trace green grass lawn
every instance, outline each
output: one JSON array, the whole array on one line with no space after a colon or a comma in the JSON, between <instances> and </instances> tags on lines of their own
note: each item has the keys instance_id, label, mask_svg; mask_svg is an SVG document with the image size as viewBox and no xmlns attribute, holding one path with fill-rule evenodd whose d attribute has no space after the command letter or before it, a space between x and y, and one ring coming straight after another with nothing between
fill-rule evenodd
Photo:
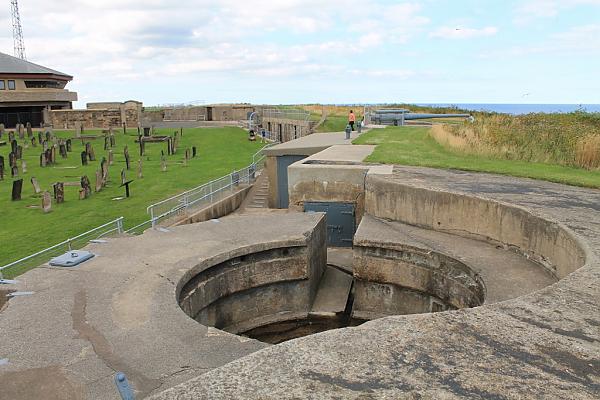
<instances>
[{"instance_id":1,"label":"green grass lawn","mask_svg":"<svg viewBox=\"0 0 600 400\"><path fill-rule=\"evenodd\" d=\"M428 133L430 128L426 127L389 127L385 129L376 129L364 134L355 140L353 144L365 144L378 145L375 150L365 161L393 164L456 169L468 171L486 172L544 180L578 186L600 188L600 170L590 171L583 169L550 164L521 161L498 159L476 155L464 154L447 149L434 140Z\"/></svg>"},{"instance_id":2,"label":"green grass lawn","mask_svg":"<svg viewBox=\"0 0 600 400\"><path fill-rule=\"evenodd\" d=\"M0 207L2 211L0 227L0 266L4 265L103 224L121 216L125 217L125 228L131 227L149 219L145 208L151 204L204 183L250 164L252 155L263 146L257 142L249 142L245 131L238 128L204 128L200 129L185 129L176 154L167 158L168 167L166 173L160 170L160 154L163 149L167 154L166 143L146 143L146 154L143 158L143 179L137 179L137 165L139 157L139 146L134 142L137 137L137 130L130 130L127 135L115 129L114 165L109 168L109 181L106 188L85 200L78 200L78 187L65 186L65 203L53 204L51 213L44 214L41 208L41 196L35 196L30 179L36 177L42 190L48 190L51 194L53 182L79 182L81 175L87 175L93 189L95 185L95 172L99 167L103 156L109 157L104 149L104 138L91 141L97 160L82 167L80 154L84 147L80 140L73 139L73 148L67 159L62 159L57 151L57 165L43 168L39 166L40 145L23 149L23 158L27 164L27 173L19 175L24 179L21 201L11 201L12 180L8 166L9 145L0 147L0 155L5 156L5 180L0 182ZM124 195L124 188L120 188L120 170L126 166L123 151L125 144L129 149L131 168L127 173L127 179L133 179L130 198L117 201L111 199ZM197 146L198 156L190 161L187 166L183 165L185 149ZM63 138L74 137L73 132L55 131L56 135ZM174 129L156 129L155 134L173 134ZM18 272L6 271L5 276L14 276ZM100 131L86 131L85 134L100 134ZM1 140L7 140L7 133Z\"/></svg>"},{"instance_id":3,"label":"green grass lawn","mask_svg":"<svg viewBox=\"0 0 600 400\"><path fill-rule=\"evenodd\" d=\"M339 116L341 115L328 115L324 123L317 128L317 132L321 133L328 132L343 132L348 124L348 115ZM356 116L355 131L357 128L357 124L361 121L362 116L355 112Z\"/></svg>"}]
</instances>

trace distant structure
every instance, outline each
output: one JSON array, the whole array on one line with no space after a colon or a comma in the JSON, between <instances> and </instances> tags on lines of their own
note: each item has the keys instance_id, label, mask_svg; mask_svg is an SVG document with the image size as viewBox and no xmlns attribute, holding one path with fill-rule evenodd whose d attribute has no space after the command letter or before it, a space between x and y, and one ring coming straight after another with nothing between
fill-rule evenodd
<instances>
[{"instance_id":1,"label":"distant structure","mask_svg":"<svg viewBox=\"0 0 600 400\"><path fill-rule=\"evenodd\" d=\"M407 109L379 109L372 112L368 113L367 117L371 123L386 125L390 125L401 126L405 124L405 121L414 120L444 118L472 118L471 114L444 114L422 113L414 113Z\"/></svg>"},{"instance_id":2,"label":"distant structure","mask_svg":"<svg viewBox=\"0 0 600 400\"><path fill-rule=\"evenodd\" d=\"M19 58L23 60L26 60L25 48L19 10L17 0L11 0L11 10L13 29L14 51L14 56Z\"/></svg>"},{"instance_id":3,"label":"distant structure","mask_svg":"<svg viewBox=\"0 0 600 400\"><path fill-rule=\"evenodd\" d=\"M25 123L30 122L32 126L37 127L50 122L50 110L72 109L72 101L77 101L77 93L66 90L65 86L74 78L70 75L35 64L25 60L2 53L0 53L0 122L7 127L13 127L18 123Z\"/></svg>"}]
</instances>

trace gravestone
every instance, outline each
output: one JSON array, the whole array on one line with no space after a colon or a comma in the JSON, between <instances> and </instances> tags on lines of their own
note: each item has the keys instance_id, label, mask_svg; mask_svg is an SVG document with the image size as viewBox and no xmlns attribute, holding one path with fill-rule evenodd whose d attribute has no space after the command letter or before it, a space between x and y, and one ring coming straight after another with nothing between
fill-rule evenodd
<instances>
[{"instance_id":1,"label":"gravestone","mask_svg":"<svg viewBox=\"0 0 600 400\"><path fill-rule=\"evenodd\" d=\"M90 182L88 177L84 175L84 176L81 177L81 185L83 192L83 199L87 199L91 194L91 187Z\"/></svg>"},{"instance_id":2,"label":"gravestone","mask_svg":"<svg viewBox=\"0 0 600 400\"><path fill-rule=\"evenodd\" d=\"M68 157L66 144L61 142L59 146L59 152L62 158L65 159Z\"/></svg>"},{"instance_id":3,"label":"gravestone","mask_svg":"<svg viewBox=\"0 0 600 400\"><path fill-rule=\"evenodd\" d=\"M108 135L105 135L104 138L104 149L105 151L108 150L109 146L109 142L110 140Z\"/></svg>"},{"instance_id":4,"label":"gravestone","mask_svg":"<svg viewBox=\"0 0 600 400\"><path fill-rule=\"evenodd\" d=\"M21 200L21 193L22 189L23 179L18 179L13 181L12 190L12 195L11 197L12 201L16 201Z\"/></svg>"},{"instance_id":5,"label":"gravestone","mask_svg":"<svg viewBox=\"0 0 600 400\"><path fill-rule=\"evenodd\" d=\"M51 196L49 192L45 190L42 196L42 209L44 213L49 213L51 210Z\"/></svg>"},{"instance_id":6,"label":"gravestone","mask_svg":"<svg viewBox=\"0 0 600 400\"><path fill-rule=\"evenodd\" d=\"M103 187L102 172L101 170L96 170L95 177L96 178L95 185L95 190L96 192L100 192L101 191Z\"/></svg>"},{"instance_id":7,"label":"gravestone","mask_svg":"<svg viewBox=\"0 0 600 400\"><path fill-rule=\"evenodd\" d=\"M121 172L121 185L124 185L126 181L126 174L125 169L122 169Z\"/></svg>"},{"instance_id":8,"label":"gravestone","mask_svg":"<svg viewBox=\"0 0 600 400\"><path fill-rule=\"evenodd\" d=\"M15 140L15 136L14 131L9 131L8 136L8 141L11 142Z\"/></svg>"},{"instance_id":9,"label":"gravestone","mask_svg":"<svg viewBox=\"0 0 600 400\"><path fill-rule=\"evenodd\" d=\"M32 147L36 147L37 146L37 142L34 136L33 138L32 136L31 141Z\"/></svg>"},{"instance_id":10,"label":"gravestone","mask_svg":"<svg viewBox=\"0 0 600 400\"><path fill-rule=\"evenodd\" d=\"M87 142L85 145L86 152L88 155L89 161L96 161L95 156L93 148L90 142Z\"/></svg>"},{"instance_id":11,"label":"gravestone","mask_svg":"<svg viewBox=\"0 0 600 400\"><path fill-rule=\"evenodd\" d=\"M42 145L43 151L47 151L49 147L49 141L45 140L43 140Z\"/></svg>"},{"instance_id":12,"label":"gravestone","mask_svg":"<svg viewBox=\"0 0 600 400\"><path fill-rule=\"evenodd\" d=\"M114 158L113 151L111 150L109 150L108 155L108 164L112 166L114 162Z\"/></svg>"},{"instance_id":13,"label":"gravestone","mask_svg":"<svg viewBox=\"0 0 600 400\"><path fill-rule=\"evenodd\" d=\"M137 175L138 179L144 178L143 177L142 164L142 160L140 159L139 158L138 163Z\"/></svg>"},{"instance_id":14,"label":"gravestone","mask_svg":"<svg viewBox=\"0 0 600 400\"><path fill-rule=\"evenodd\" d=\"M34 176L33 178L32 176L31 181L34 190L34 194L37 195L41 192L41 189L37 180Z\"/></svg>"},{"instance_id":15,"label":"gravestone","mask_svg":"<svg viewBox=\"0 0 600 400\"><path fill-rule=\"evenodd\" d=\"M52 164L56 164L56 153L57 153L56 149L57 149L56 145L53 145L50 150L50 163Z\"/></svg>"},{"instance_id":16,"label":"gravestone","mask_svg":"<svg viewBox=\"0 0 600 400\"><path fill-rule=\"evenodd\" d=\"M110 142L110 147L112 148L116 146L116 142L114 134L111 133L109 138Z\"/></svg>"},{"instance_id":17,"label":"gravestone","mask_svg":"<svg viewBox=\"0 0 600 400\"><path fill-rule=\"evenodd\" d=\"M166 172L167 170L167 164L166 159L163 153L161 156L161 170L162 172Z\"/></svg>"},{"instance_id":18,"label":"gravestone","mask_svg":"<svg viewBox=\"0 0 600 400\"><path fill-rule=\"evenodd\" d=\"M145 151L145 143L142 136L138 136L139 142L139 153L140 157L144 155Z\"/></svg>"},{"instance_id":19,"label":"gravestone","mask_svg":"<svg viewBox=\"0 0 600 400\"><path fill-rule=\"evenodd\" d=\"M25 138L25 134L24 125L22 124L18 124L17 127L18 131L18 135L19 139L23 140Z\"/></svg>"},{"instance_id":20,"label":"gravestone","mask_svg":"<svg viewBox=\"0 0 600 400\"><path fill-rule=\"evenodd\" d=\"M196 146L193 146L192 149L192 157L195 158L196 158L197 154L197 150Z\"/></svg>"},{"instance_id":21,"label":"gravestone","mask_svg":"<svg viewBox=\"0 0 600 400\"><path fill-rule=\"evenodd\" d=\"M4 170L5 168L4 157L0 155L0 180L3 180L4 178Z\"/></svg>"},{"instance_id":22,"label":"gravestone","mask_svg":"<svg viewBox=\"0 0 600 400\"><path fill-rule=\"evenodd\" d=\"M0 123L0 137L1 139L5 132L5 125L2 123Z\"/></svg>"},{"instance_id":23,"label":"gravestone","mask_svg":"<svg viewBox=\"0 0 600 400\"><path fill-rule=\"evenodd\" d=\"M67 152L71 152L72 150L72 143L71 139L67 139L66 143L64 144L66 144L66 148Z\"/></svg>"},{"instance_id":24,"label":"gravestone","mask_svg":"<svg viewBox=\"0 0 600 400\"><path fill-rule=\"evenodd\" d=\"M64 202L64 183L62 182L56 182L53 186L54 196L55 201L56 199L56 204L60 204Z\"/></svg>"},{"instance_id":25,"label":"gravestone","mask_svg":"<svg viewBox=\"0 0 600 400\"><path fill-rule=\"evenodd\" d=\"M43 142L42 132L40 130L38 133L38 143L41 145Z\"/></svg>"},{"instance_id":26,"label":"gravestone","mask_svg":"<svg viewBox=\"0 0 600 400\"><path fill-rule=\"evenodd\" d=\"M15 154L16 156L17 152L18 142L15 140L13 140L10 142L11 146L11 152Z\"/></svg>"},{"instance_id":27,"label":"gravestone","mask_svg":"<svg viewBox=\"0 0 600 400\"><path fill-rule=\"evenodd\" d=\"M167 153L168 155L172 155L172 140L173 140L170 136L167 140Z\"/></svg>"},{"instance_id":28,"label":"gravestone","mask_svg":"<svg viewBox=\"0 0 600 400\"><path fill-rule=\"evenodd\" d=\"M26 174L27 172L27 165L25 161L23 160L21 160L21 169L23 174Z\"/></svg>"},{"instance_id":29,"label":"gravestone","mask_svg":"<svg viewBox=\"0 0 600 400\"><path fill-rule=\"evenodd\" d=\"M105 157L103 159L100 166L102 173L102 186L105 187L108 181L108 174L109 170L108 166L108 162Z\"/></svg>"},{"instance_id":30,"label":"gravestone","mask_svg":"<svg viewBox=\"0 0 600 400\"><path fill-rule=\"evenodd\" d=\"M83 128L81 123L80 122L76 122L75 125L75 133L77 138L81 137L81 136L83 132Z\"/></svg>"},{"instance_id":31,"label":"gravestone","mask_svg":"<svg viewBox=\"0 0 600 400\"><path fill-rule=\"evenodd\" d=\"M51 132L47 130L45 133L45 137L46 141L51 141L53 137Z\"/></svg>"},{"instance_id":32,"label":"gravestone","mask_svg":"<svg viewBox=\"0 0 600 400\"><path fill-rule=\"evenodd\" d=\"M10 152L12 153L9 153L9 167L17 166L16 165L16 156L14 152Z\"/></svg>"},{"instance_id":33,"label":"gravestone","mask_svg":"<svg viewBox=\"0 0 600 400\"><path fill-rule=\"evenodd\" d=\"M81 152L81 158L82 166L86 166L88 163L88 156L86 151L85 150Z\"/></svg>"},{"instance_id":34,"label":"gravestone","mask_svg":"<svg viewBox=\"0 0 600 400\"><path fill-rule=\"evenodd\" d=\"M27 134L28 138L32 138L33 136L33 134L31 124L30 122L27 122L26 127Z\"/></svg>"},{"instance_id":35,"label":"gravestone","mask_svg":"<svg viewBox=\"0 0 600 400\"><path fill-rule=\"evenodd\" d=\"M17 166L13 166L11 169L11 175L13 178L18 176L19 175L19 171Z\"/></svg>"},{"instance_id":36,"label":"gravestone","mask_svg":"<svg viewBox=\"0 0 600 400\"><path fill-rule=\"evenodd\" d=\"M129 155L128 148L126 145L124 149L124 154L126 165L126 169L129 170L130 168L130 160Z\"/></svg>"},{"instance_id":37,"label":"gravestone","mask_svg":"<svg viewBox=\"0 0 600 400\"><path fill-rule=\"evenodd\" d=\"M50 149L47 149L44 154L45 154L46 160L46 165L51 165L52 163L52 153Z\"/></svg>"},{"instance_id":38,"label":"gravestone","mask_svg":"<svg viewBox=\"0 0 600 400\"><path fill-rule=\"evenodd\" d=\"M189 161L190 159L190 151L191 150L187 149L185 151L185 157L186 161Z\"/></svg>"},{"instance_id":39,"label":"gravestone","mask_svg":"<svg viewBox=\"0 0 600 400\"><path fill-rule=\"evenodd\" d=\"M44 152L40 154L40 167L46 167L47 163L46 155Z\"/></svg>"},{"instance_id":40,"label":"gravestone","mask_svg":"<svg viewBox=\"0 0 600 400\"><path fill-rule=\"evenodd\" d=\"M20 160L21 158L22 160L23 149L24 148L20 145L17 146L16 158Z\"/></svg>"}]
</instances>

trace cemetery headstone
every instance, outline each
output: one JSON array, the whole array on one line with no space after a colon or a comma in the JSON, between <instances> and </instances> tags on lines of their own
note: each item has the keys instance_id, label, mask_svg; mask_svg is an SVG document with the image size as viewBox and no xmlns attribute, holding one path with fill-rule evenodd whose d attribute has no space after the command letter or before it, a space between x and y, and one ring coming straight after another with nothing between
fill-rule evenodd
<instances>
[{"instance_id":1,"label":"cemetery headstone","mask_svg":"<svg viewBox=\"0 0 600 400\"><path fill-rule=\"evenodd\" d=\"M138 163L137 175L138 179L144 178L143 177L142 164L142 160L140 159L139 158Z\"/></svg>"},{"instance_id":2,"label":"cemetery headstone","mask_svg":"<svg viewBox=\"0 0 600 400\"><path fill-rule=\"evenodd\" d=\"M52 138L52 134L51 132L47 130L45 133L45 137L46 141L50 141Z\"/></svg>"},{"instance_id":3,"label":"cemetery headstone","mask_svg":"<svg viewBox=\"0 0 600 400\"><path fill-rule=\"evenodd\" d=\"M42 133L40 130L38 133L38 143L41 145L43 142L43 138Z\"/></svg>"},{"instance_id":4,"label":"cemetery headstone","mask_svg":"<svg viewBox=\"0 0 600 400\"><path fill-rule=\"evenodd\" d=\"M32 137L31 139L31 143L32 147L36 147L37 146L37 142L35 138L36 137Z\"/></svg>"},{"instance_id":5,"label":"cemetery headstone","mask_svg":"<svg viewBox=\"0 0 600 400\"><path fill-rule=\"evenodd\" d=\"M62 158L65 159L68 157L67 151L67 147L66 144L61 142L59 146L59 151Z\"/></svg>"},{"instance_id":6,"label":"cemetery headstone","mask_svg":"<svg viewBox=\"0 0 600 400\"><path fill-rule=\"evenodd\" d=\"M41 189L37 180L34 176L33 178L32 176L31 181L34 190L34 194L37 195L41 192Z\"/></svg>"},{"instance_id":7,"label":"cemetery headstone","mask_svg":"<svg viewBox=\"0 0 600 400\"><path fill-rule=\"evenodd\" d=\"M89 161L96 161L95 156L93 148L90 142L89 142L85 144L86 153L88 154Z\"/></svg>"},{"instance_id":8,"label":"cemetery headstone","mask_svg":"<svg viewBox=\"0 0 600 400\"><path fill-rule=\"evenodd\" d=\"M3 180L4 178L4 167L5 169L4 161L4 157L0 155L0 180Z\"/></svg>"},{"instance_id":9,"label":"cemetery headstone","mask_svg":"<svg viewBox=\"0 0 600 400\"><path fill-rule=\"evenodd\" d=\"M114 157L113 152L112 150L109 150L108 155L108 163L109 165L113 165L114 161Z\"/></svg>"},{"instance_id":10,"label":"cemetery headstone","mask_svg":"<svg viewBox=\"0 0 600 400\"><path fill-rule=\"evenodd\" d=\"M9 131L8 136L8 141L12 143L15 139L15 135L13 131Z\"/></svg>"},{"instance_id":11,"label":"cemetery headstone","mask_svg":"<svg viewBox=\"0 0 600 400\"><path fill-rule=\"evenodd\" d=\"M185 153L185 157L186 161L189 161L190 159L190 150L188 149L186 149Z\"/></svg>"},{"instance_id":12,"label":"cemetery headstone","mask_svg":"<svg viewBox=\"0 0 600 400\"><path fill-rule=\"evenodd\" d=\"M13 178L18 176L19 175L19 171L17 166L16 165L12 167L11 168L11 175Z\"/></svg>"},{"instance_id":13,"label":"cemetery headstone","mask_svg":"<svg viewBox=\"0 0 600 400\"><path fill-rule=\"evenodd\" d=\"M16 156L17 152L18 142L15 140L13 140L9 143L11 143L11 150Z\"/></svg>"},{"instance_id":14,"label":"cemetery headstone","mask_svg":"<svg viewBox=\"0 0 600 400\"><path fill-rule=\"evenodd\" d=\"M23 140L25 136L24 124L18 124L17 127L18 131L18 135L19 139Z\"/></svg>"},{"instance_id":15,"label":"cemetery headstone","mask_svg":"<svg viewBox=\"0 0 600 400\"><path fill-rule=\"evenodd\" d=\"M40 167L46 167L47 162L46 157L46 155L43 151L40 155Z\"/></svg>"},{"instance_id":16,"label":"cemetery headstone","mask_svg":"<svg viewBox=\"0 0 600 400\"><path fill-rule=\"evenodd\" d=\"M12 201L17 201L21 200L21 195L22 189L23 179L18 179L13 181L12 189L12 193L11 197Z\"/></svg>"},{"instance_id":17,"label":"cemetery headstone","mask_svg":"<svg viewBox=\"0 0 600 400\"><path fill-rule=\"evenodd\" d=\"M71 139L67 139L66 143L64 144L66 144L66 148L67 152L71 152L72 150L72 143Z\"/></svg>"},{"instance_id":18,"label":"cemetery headstone","mask_svg":"<svg viewBox=\"0 0 600 400\"><path fill-rule=\"evenodd\" d=\"M126 181L126 174L125 169L122 169L121 172L121 185L124 185Z\"/></svg>"},{"instance_id":19,"label":"cemetery headstone","mask_svg":"<svg viewBox=\"0 0 600 400\"><path fill-rule=\"evenodd\" d=\"M128 148L126 145L124 149L124 154L126 165L126 169L129 170L130 168L130 160L129 155Z\"/></svg>"},{"instance_id":20,"label":"cemetery headstone","mask_svg":"<svg viewBox=\"0 0 600 400\"><path fill-rule=\"evenodd\" d=\"M64 183L62 182L56 182L53 186L54 195L54 199L55 199L57 204L60 204L64 202Z\"/></svg>"},{"instance_id":21,"label":"cemetery headstone","mask_svg":"<svg viewBox=\"0 0 600 400\"><path fill-rule=\"evenodd\" d=\"M52 164L56 164L56 145L53 145L50 150L50 163Z\"/></svg>"},{"instance_id":22,"label":"cemetery headstone","mask_svg":"<svg viewBox=\"0 0 600 400\"><path fill-rule=\"evenodd\" d=\"M24 148L20 145L17 146L16 158L18 159L22 159L23 149Z\"/></svg>"},{"instance_id":23,"label":"cemetery headstone","mask_svg":"<svg viewBox=\"0 0 600 400\"><path fill-rule=\"evenodd\" d=\"M5 132L5 125L2 123L0 123L0 137L1 139Z\"/></svg>"},{"instance_id":24,"label":"cemetery headstone","mask_svg":"<svg viewBox=\"0 0 600 400\"><path fill-rule=\"evenodd\" d=\"M88 177L84 175L84 176L81 177L81 186L84 192L84 199L87 199L91 194L91 187L90 182Z\"/></svg>"},{"instance_id":25,"label":"cemetery headstone","mask_svg":"<svg viewBox=\"0 0 600 400\"><path fill-rule=\"evenodd\" d=\"M13 166L16 166L16 156L14 152L10 152L12 153L9 153L9 165L12 169Z\"/></svg>"},{"instance_id":26,"label":"cemetery headstone","mask_svg":"<svg viewBox=\"0 0 600 400\"><path fill-rule=\"evenodd\" d=\"M111 148L116 146L116 143L114 134L111 133L109 138L110 142L110 146Z\"/></svg>"},{"instance_id":27,"label":"cemetery headstone","mask_svg":"<svg viewBox=\"0 0 600 400\"><path fill-rule=\"evenodd\" d=\"M82 126L80 122L76 122L75 125L75 133L77 138L81 137L83 130Z\"/></svg>"},{"instance_id":28,"label":"cemetery headstone","mask_svg":"<svg viewBox=\"0 0 600 400\"><path fill-rule=\"evenodd\" d=\"M145 143L142 136L138 136L139 142L139 153L140 157L144 155L145 151Z\"/></svg>"},{"instance_id":29,"label":"cemetery headstone","mask_svg":"<svg viewBox=\"0 0 600 400\"><path fill-rule=\"evenodd\" d=\"M168 155L172 155L172 139L170 136L167 140L167 153Z\"/></svg>"},{"instance_id":30,"label":"cemetery headstone","mask_svg":"<svg viewBox=\"0 0 600 400\"><path fill-rule=\"evenodd\" d=\"M42 196L42 209L44 213L49 213L51 210L51 196L49 192L45 190Z\"/></svg>"},{"instance_id":31,"label":"cemetery headstone","mask_svg":"<svg viewBox=\"0 0 600 400\"><path fill-rule=\"evenodd\" d=\"M166 172L167 170L167 165L166 160L164 156L165 155L161 156L161 170L162 172Z\"/></svg>"},{"instance_id":32,"label":"cemetery headstone","mask_svg":"<svg viewBox=\"0 0 600 400\"><path fill-rule=\"evenodd\" d=\"M49 141L45 140L43 140L42 144L44 152L45 151L47 151L49 147Z\"/></svg>"},{"instance_id":33,"label":"cemetery headstone","mask_svg":"<svg viewBox=\"0 0 600 400\"><path fill-rule=\"evenodd\" d=\"M192 149L192 157L195 158L196 158L197 154L197 150L196 146L193 146Z\"/></svg>"},{"instance_id":34,"label":"cemetery headstone","mask_svg":"<svg viewBox=\"0 0 600 400\"><path fill-rule=\"evenodd\" d=\"M81 158L82 166L86 166L88 163L88 156L86 151L85 150L81 152Z\"/></svg>"},{"instance_id":35,"label":"cemetery headstone","mask_svg":"<svg viewBox=\"0 0 600 400\"><path fill-rule=\"evenodd\" d=\"M102 186L105 187L108 181L108 173L109 169L108 166L108 162L105 157L103 159L100 166L102 173Z\"/></svg>"},{"instance_id":36,"label":"cemetery headstone","mask_svg":"<svg viewBox=\"0 0 600 400\"><path fill-rule=\"evenodd\" d=\"M25 161L26 160L21 160L21 169L23 174L26 174L27 172L27 165Z\"/></svg>"},{"instance_id":37,"label":"cemetery headstone","mask_svg":"<svg viewBox=\"0 0 600 400\"><path fill-rule=\"evenodd\" d=\"M26 127L27 134L28 138L34 137L33 136L32 127L30 122L27 122Z\"/></svg>"},{"instance_id":38,"label":"cemetery headstone","mask_svg":"<svg viewBox=\"0 0 600 400\"><path fill-rule=\"evenodd\" d=\"M105 152L107 149L108 151L110 140L108 135L105 135L104 138L104 148Z\"/></svg>"},{"instance_id":39,"label":"cemetery headstone","mask_svg":"<svg viewBox=\"0 0 600 400\"><path fill-rule=\"evenodd\" d=\"M102 175L102 171L100 170L96 170L95 177L96 178L95 185L95 190L96 192L100 192L102 190L103 184Z\"/></svg>"},{"instance_id":40,"label":"cemetery headstone","mask_svg":"<svg viewBox=\"0 0 600 400\"><path fill-rule=\"evenodd\" d=\"M46 165L48 165L52 164L52 153L50 149L47 149L44 154L45 154L46 161Z\"/></svg>"}]
</instances>

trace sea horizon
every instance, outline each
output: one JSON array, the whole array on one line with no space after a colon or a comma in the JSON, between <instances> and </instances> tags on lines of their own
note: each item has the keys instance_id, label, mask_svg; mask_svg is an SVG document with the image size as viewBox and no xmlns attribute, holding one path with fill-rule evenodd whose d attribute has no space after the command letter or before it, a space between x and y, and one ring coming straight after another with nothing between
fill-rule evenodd
<instances>
[{"instance_id":1,"label":"sea horizon","mask_svg":"<svg viewBox=\"0 0 600 400\"><path fill-rule=\"evenodd\" d=\"M520 115L532 113L568 113L580 110L593 113L600 113L600 104L535 104L513 103L415 103L415 105L433 107L455 107L466 110L473 111L486 111L516 115Z\"/></svg>"}]
</instances>

